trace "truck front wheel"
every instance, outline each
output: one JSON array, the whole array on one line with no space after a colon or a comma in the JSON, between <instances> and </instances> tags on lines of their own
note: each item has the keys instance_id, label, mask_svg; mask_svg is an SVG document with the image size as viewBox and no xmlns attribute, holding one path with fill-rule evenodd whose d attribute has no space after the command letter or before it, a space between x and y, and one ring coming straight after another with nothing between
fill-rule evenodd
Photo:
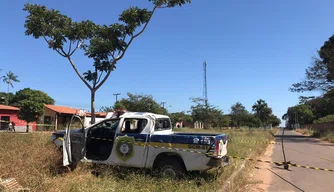
<instances>
[{"instance_id":1,"label":"truck front wheel","mask_svg":"<svg viewBox=\"0 0 334 192\"><path fill-rule=\"evenodd\" d=\"M182 164L181 164L177 158L170 157L163 160L159 163L157 168L158 170L159 175L164 178L168 178L172 179L181 178L185 173L185 169Z\"/></svg>"}]
</instances>

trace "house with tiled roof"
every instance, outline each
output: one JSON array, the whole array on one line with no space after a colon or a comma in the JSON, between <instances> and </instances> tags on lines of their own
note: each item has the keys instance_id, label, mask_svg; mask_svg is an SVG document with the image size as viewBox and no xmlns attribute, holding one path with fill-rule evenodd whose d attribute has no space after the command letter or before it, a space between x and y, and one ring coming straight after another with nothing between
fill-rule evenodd
<instances>
[{"instance_id":1,"label":"house with tiled roof","mask_svg":"<svg viewBox=\"0 0 334 192\"><path fill-rule=\"evenodd\" d=\"M80 116L83 123L85 127L90 125L91 123L91 114L81 109L68 107L69 106L48 105L44 105L44 112L42 116L40 117L40 121L43 125L39 126L38 129L47 130L54 130L65 129L68 125L73 115L77 115ZM106 118L107 113L97 112L96 113L96 122L98 122ZM74 122L74 126L79 127L81 126L79 122Z\"/></svg>"},{"instance_id":2,"label":"house with tiled roof","mask_svg":"<svg viewBox=\"0 0 334 192\"><path fill-rule=\"evenodd\" d=\"M20 132L25 132L27 128L27 124L26 121L20 120L18 117L18 113L20 109L17 107L5 105L0 105L0 130L3 130L8 129L9 123L10 123L15 126L15 131ZM36 130L36 123L34 122L32 122L28 124L29 131L33 131Z\"/></svg>"},{"instance_id":3,"label":"house with tiled roof","mask_svg":"<svg viewBox=\"0 0 334 192\"><path fill-rule=\"evenodd\" d=\"M70 120L73 115L77 115L83 118L84 118L85 115L83 110L66 106L49 105L45 104L44 107L44 111L42 116L40 116L39 121L41 125L37 127L40 130L54 130L63 129L67 126L70 121Z\"/></svg>"}]
</instances>

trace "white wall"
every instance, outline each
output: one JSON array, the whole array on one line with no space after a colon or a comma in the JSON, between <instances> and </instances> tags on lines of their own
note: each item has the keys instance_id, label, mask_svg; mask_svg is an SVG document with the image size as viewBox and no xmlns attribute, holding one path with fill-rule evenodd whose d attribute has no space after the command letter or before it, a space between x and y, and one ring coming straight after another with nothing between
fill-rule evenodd
<instances>
[{"instance_id":1,"label":"white wall","mask_svg":"<svg viewBox=\"0 0 334 192\"><path fill-rule=\"evenodd\" d=\"M91 123L91 117L85 117L84 123L84 127L90 126L91 125L90 121ZM95 123L97 123L105 119L106 118L100 118L96 117L95 119Z\"/></svg>"}]
</instances>

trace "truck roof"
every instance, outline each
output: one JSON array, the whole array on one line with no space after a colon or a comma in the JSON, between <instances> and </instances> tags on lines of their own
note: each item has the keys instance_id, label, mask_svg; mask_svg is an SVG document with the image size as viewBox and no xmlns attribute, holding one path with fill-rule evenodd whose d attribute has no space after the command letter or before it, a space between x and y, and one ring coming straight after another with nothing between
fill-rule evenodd
<instances>
[{"instance_id":1,"label":"truck roof","mask_svg":"<svg viewBox=\"0 0 334 192\"><path fill-rule=\"evenodd\" d=\"M152 116L156 118L170 118L166 115L156 114L155 113L143 112L125 112L124 114L119 117L123 117L126 118L124 117L139 116Z\"/></svg>"}]
</instances>

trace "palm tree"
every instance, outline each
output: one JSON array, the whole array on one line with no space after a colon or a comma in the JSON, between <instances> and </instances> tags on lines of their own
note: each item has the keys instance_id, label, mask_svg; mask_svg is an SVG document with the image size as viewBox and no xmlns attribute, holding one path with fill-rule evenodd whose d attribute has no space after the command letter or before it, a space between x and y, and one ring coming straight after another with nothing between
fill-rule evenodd
<instances>
[{"instance_id":1,"label":"palm tree","mask_svg":"<svg viewBox=\"0 0 334 192\"><path fill-rule=\"evenodd\" d=\"M5 83L7 83L8 86L7 91L6 105L8 105L9 97L9 87L10 85L13 89L13 82L20 82L17 78L19 77L10 71L4 76L2 76L4 84Z\"/></svg>"}]
</instances>

